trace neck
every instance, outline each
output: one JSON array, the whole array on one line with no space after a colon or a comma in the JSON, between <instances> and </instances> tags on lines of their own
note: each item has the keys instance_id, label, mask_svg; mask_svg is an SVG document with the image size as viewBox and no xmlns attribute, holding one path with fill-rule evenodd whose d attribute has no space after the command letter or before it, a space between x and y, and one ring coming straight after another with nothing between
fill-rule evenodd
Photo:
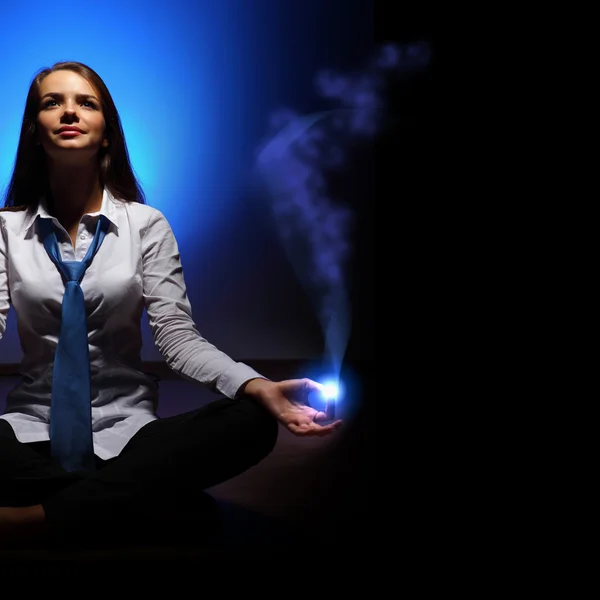
<instances>
[{"instance_id":1,"label":"neck","mask_svg":"<svg viewBox=\"0 0 600 600\"><path fill-rule=\"evenodd\" d=\"M84 214L97 211L101 208L103 190L100 181L99 172L96 166L85 167L87 166L68 166L54 167L49 170L49 178L50 198L48 204L49 211L64 225L70 225L79 221Z\"/></svg>"}]
</instances>

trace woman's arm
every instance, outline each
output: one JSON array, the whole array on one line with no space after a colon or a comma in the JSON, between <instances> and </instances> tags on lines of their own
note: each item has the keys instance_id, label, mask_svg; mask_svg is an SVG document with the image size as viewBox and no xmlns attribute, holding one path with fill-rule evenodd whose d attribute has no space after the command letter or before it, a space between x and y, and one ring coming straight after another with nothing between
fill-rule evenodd
<instances>
[{"instance_id":1,"label":"woman's arm","mask_svg":"<svg viewBox=\"0 0 600 600\"><path fill-rule=\"evenodd\" d=\"M235 361L206 340L199 332L193 319L192 310L187 293L178 245L170 224L160 211L153 209L146 227L142 230L143 297L155 343L169 367L184 378L204 384L230 398L234 398L241 386L249 380L262 376L247 365Z\"/></svg>"}]
</instances>

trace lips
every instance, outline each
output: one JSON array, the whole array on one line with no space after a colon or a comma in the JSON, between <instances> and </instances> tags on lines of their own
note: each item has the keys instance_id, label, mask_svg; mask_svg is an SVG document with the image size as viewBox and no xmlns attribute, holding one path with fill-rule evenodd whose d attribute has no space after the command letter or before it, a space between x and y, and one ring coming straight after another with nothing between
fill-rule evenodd
<instances>
[{"instance_id":1,"label":"lips","mask_svg":"<svg viewBox=\"0 0 600 600\"><path fill-rule=\"evenodd\" d=\"M59 133L83 133L81 132L83 131L76 127L62 127L56 132Z\"/></svg>"}]
</instances>

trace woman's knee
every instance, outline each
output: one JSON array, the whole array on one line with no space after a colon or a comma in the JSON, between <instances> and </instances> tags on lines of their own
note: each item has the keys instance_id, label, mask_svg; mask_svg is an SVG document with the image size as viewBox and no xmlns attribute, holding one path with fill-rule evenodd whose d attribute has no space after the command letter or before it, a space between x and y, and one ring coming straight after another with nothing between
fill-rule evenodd
<instances>
[{"instance_id":1,"label":"woman's knee","mask_svg":"<svg viewBox=\"0 0 600 600\"><path fill-rule=\"evenodd\" d=\"M278 438L279 426L276 419L267 409L252 398L245 397L239 400L244 405L244 409L250 416L251 420L249 424L248 433L252 438L260 459L271 453L275 446Z\"/></svg>"}]
</instances>

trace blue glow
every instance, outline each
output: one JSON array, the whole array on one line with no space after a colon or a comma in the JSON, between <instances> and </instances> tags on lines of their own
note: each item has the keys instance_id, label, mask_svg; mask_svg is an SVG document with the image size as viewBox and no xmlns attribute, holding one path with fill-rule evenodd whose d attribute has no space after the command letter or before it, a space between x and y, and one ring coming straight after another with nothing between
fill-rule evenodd
<instances>
[{"instance_id":1,"label":"blue glow","mask_svg":"<svg viewBox=\"0 0 600 600\"><path fill-rule=\"evenodd\" d=\"M373 61L349 73L335 73L322 67L338 65L337 45L355 48L364 20L354 27L334 5L316 0L289 2L273 0L172 0L167 3L115 0L63 10L40 0L14 4L0 14L0 50L6 58L2 73L3 109L0 124L0 191L8 182L13 165L26 93L33 76L40 68L64 60L82 61L97 71L111 91L122 120L133 168L142 183L149 204L163 211L172 225L180 245L189 291L202 332L237 358L301 358L319 351L318 342L296 347L286 336L265 336L245 317L249 299L226 283L242 279L255 267L250 247L241 266L234 251L230 263L221 263L217 254L240 230L249 231L247 219L244 172L254 168L257 155L289 120L299 118L298 136L288 144L279 144L279 157L259 164L266 187L279 185L278 171L288 179L283 181L284 193L272 188L268 199L298 277L308 287L323 332L327 373L340 373L348 340L351 312L346 283L346 263L352 252L352 218L343 202L326 188L326 170L348 166L347 153L358 137L368 140L377 130L384 73L422 66L427 61L427 47L386 47ZM314 107L305 96L312 83L326 105ZM148 336L145 358L160 359ZM295 212L288 218L286 200L291 199ZM314 109L317 120L303 114ZM282 104L294 107L273 111ZM299 324L294 335L305 332ZM242 241L253 241L248 233Z\"/></svg>"},{"instance_id":2,"label":"blue glow","mask_svg":"<svg viewBox=\"0 0 600 600\"><path fill-rule=\"evenodd\" d=\"M309 405L319 411L328 412L333 408L340 403L344 396L345 389L339 378L333 375L325 375L321 377L315 372L311 377L323 386L319 392L312 392L309 396L308 401Z\"/></svg>"},{"instance_id":3,"label":"blue glow","mask_svg":"<svg viewBox=\"0 0 600 600\"><path fill-rule=\"evenodd\" d=\"M347 262L353 252L352 237L355 216L344 199L337 197L328 184L331 172L349 163L349 156L356 140L370 140L382 127L386 117L386 88L391 78L401 72L422 69L430 59L429 45L420 42L403 46L386 45L365 65L349 73L341 73L325 70L315 73L314 82L317 94L335 107L301 116L295 109L285 107L272 114L270 131L256 152L255 161L256 173L264 185L283 246L298 276L311 296L322 328L325 345L325 360L333 372L340 372L349 339L352 308L348 299Z\"/></svg>"},{"instance_id":4,"label":"blue glow","mask_svg":"<svg viewBox=\"0 0 600 600\"><path fill-rule=\"evenodd\" d=\"M240 148L240 136L247 135L242 126L255 108L252 95L247 93L242 74L254 74L260 65L256 54L263 51L259 43L265 8L261 11L246 11L243 19L239 18L244 2L240 0L223 0L217 3L176 0L164 3L106 0L102 3L63 10L38 0L25 3L13 3L8 11L3 9L0 21L0 53L8 58L2 69L3 108L0 123L0 190L4 190L12 173L25 99L30 82L39 69L63 60L83 61L99 73L109 88L120 114L133 167L142 184L149 204L164 212L171 222L181 243L190 238L196 247L199 239L207 244L217 221L229 207L239 169L240 156L231 158L231 147ZM241 95L247 100L243 112L238 108Z\"/></svg>"},{"instance_id":5,"label":"blue glow","mask_svg":"<svg viewBox=\"0 0 600 600\"><path fill-rule=\"evenodd\" d=\"M323 397L328 401L336 401L340 399L340 386L339 382L335 381L327 381L322 383L324 387L322 393Z\"/></svg>"},{"instance_id":6,"label":"blue glow","mask_svg":"<svg viewBox=\"0 0 600 600\"><path fill-rule=\"evenodd\" d=\"M328 420L341 419L348 424L352 422L359 412L367 392L360 372L355 371L351 365L343 365L342 370L338 371L331 368L328 360L321 361L309 361L299 364L296 373L296 377L308 377L322 386L322 390L310 393L308 397L308 404L316 410L325 412L328 416Z\"/></svg>"}]
</instances>

